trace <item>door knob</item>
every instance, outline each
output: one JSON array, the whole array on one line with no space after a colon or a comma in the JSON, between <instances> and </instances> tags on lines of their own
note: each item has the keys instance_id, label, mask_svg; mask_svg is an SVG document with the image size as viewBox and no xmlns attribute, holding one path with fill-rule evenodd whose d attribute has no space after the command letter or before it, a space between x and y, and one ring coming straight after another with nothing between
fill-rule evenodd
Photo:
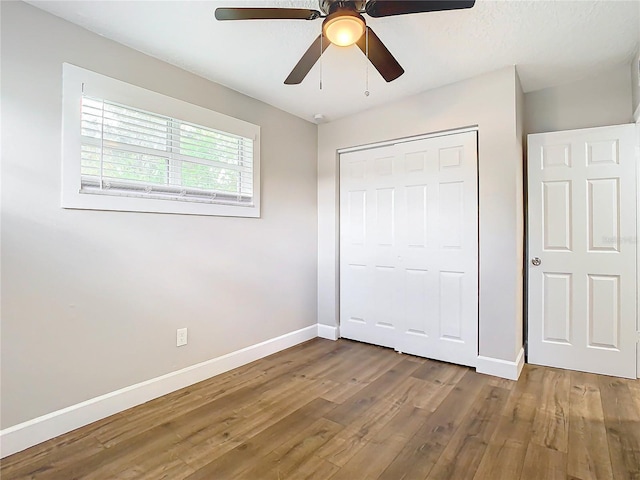
<instances>
[{"instance_id":1,"label":"door knob","mask_svg":"<svg viewBox=\"0 0 640 480\"><path fill-rule=\"evenodd\" d=\"M532 258L531 262L534 266L538 266L542 263L540 258L539 257L536 257Z\"/></svg>"}]
</instances>

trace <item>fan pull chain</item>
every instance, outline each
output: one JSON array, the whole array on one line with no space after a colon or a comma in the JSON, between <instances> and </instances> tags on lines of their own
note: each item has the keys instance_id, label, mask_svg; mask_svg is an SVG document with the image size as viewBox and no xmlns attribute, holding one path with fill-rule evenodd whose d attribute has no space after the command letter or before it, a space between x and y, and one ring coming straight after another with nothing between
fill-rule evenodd
<instances>
[{"instance_id":1,"label":"fan pull chain","mask_svg":"<svg viewBox=\"0 0 640 480\"><path fill-rule=\"evenodd\" d=\"M365 34L365 45L366 59L367 57L366 64L366 75L365 90L364 95L368 97L370 95L369 88L369 62L370 64L369 57L369 29L370 28L366 27Z\"/></svg>"},{"instance_id":2,"label":"fan pull chain","mask_svg":"<svg viewBox=\"0 0 640 480\"><path fill-rule=\"evenodd\" d=\"M323 43L324 35L320 35L320 55L319 60L320 66L319 64L320 70L320 74L319 89L322 90L323 86L322 81L322 77L323 73L322 68L322 63Z\"/></svg>"}]
</instances>

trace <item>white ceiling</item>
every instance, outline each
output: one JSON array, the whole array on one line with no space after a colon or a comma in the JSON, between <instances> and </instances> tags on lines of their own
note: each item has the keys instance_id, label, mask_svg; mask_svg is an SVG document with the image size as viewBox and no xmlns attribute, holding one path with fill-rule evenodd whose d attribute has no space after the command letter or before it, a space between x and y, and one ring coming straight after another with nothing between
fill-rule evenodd
<instances>
[{"instance_id":1,"label":"white ceiling","mask_svg":"<svg viewBox=\"0 0 640 480\"><path fill-rule=\"evenodd\" d=\"M640 38L640 2L608 0L547 1L543 0L477 1L473 9L380 18L366 17L368 25L373 28L407 72L387 85L371 65L368 70L370 96L366 96L367 61L356 46L342 48L331 45L301 85L289 86L282 83L300 57L320 32L322 21L276 20L217 22L214 17L215 8L221 6L288 6L318 9L318 0L118 1L77 1L31 0L31 4L102 35L309 120L319 113L329 121L407 96L511 65L517 65L523 88L528 92L577 80L631 60Z\"/></svg>"}]
</instances>

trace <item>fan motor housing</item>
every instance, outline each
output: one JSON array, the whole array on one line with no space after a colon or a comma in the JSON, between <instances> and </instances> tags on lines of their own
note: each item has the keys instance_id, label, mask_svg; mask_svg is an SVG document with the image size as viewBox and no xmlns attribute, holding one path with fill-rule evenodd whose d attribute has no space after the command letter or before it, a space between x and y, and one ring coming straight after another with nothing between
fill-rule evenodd
<instances>
[{"instance_id":1,"label":"fan motor housing","mask_svg":"<svg viewBox=\"0 0 640 480\"><path fill-rule=\"evenodd\" d=\"M328 15L340 9L353 10L360 12L364 11L366 0L319 0L319 8L323 13L324 15Z\"/></svg>"}]
</instances>

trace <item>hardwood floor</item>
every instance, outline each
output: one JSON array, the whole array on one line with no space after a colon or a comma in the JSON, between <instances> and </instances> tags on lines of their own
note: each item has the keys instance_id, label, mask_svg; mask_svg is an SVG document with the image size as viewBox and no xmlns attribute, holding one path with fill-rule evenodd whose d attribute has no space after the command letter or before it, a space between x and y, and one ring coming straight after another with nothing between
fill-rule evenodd
<instances>
[{"instance_id":1,"label":"hardwood floor","mask_svg":"<svg viewBox=\"0 0 640 480\"><path fill-rule=\"evenodd\" d=\"M467 368L396 353L388 349L342 340L335 342L317 339L113 416L2 460L0 468L0 479L35 479L310 480L409 480L413 479L494 480L570 480L640 479L640 382L527 365L518 383L482 375Z\"/></svg>"}]
</instances>

